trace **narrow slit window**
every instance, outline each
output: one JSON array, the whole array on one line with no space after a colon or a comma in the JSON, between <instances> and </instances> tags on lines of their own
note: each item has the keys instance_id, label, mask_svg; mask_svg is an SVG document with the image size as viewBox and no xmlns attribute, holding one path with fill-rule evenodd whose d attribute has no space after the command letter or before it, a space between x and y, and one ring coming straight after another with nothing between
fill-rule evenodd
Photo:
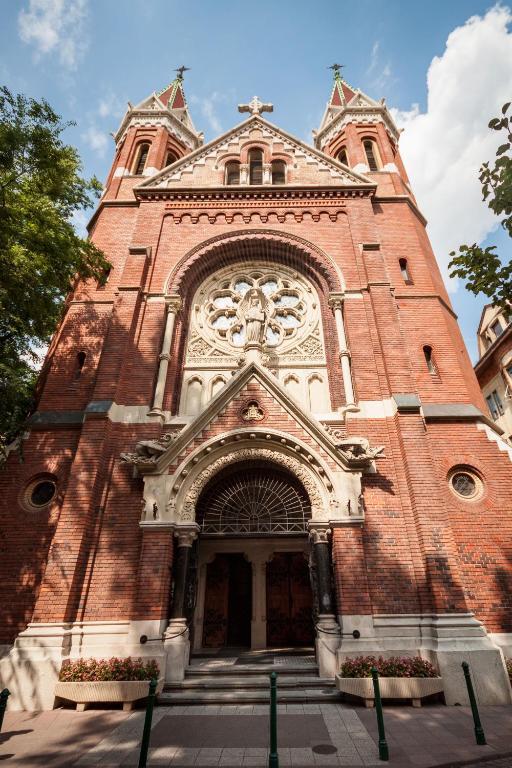
<instances>
[{"instance_id":1,"label":"narrow slit window","mask_svg":"<svg viewBox=\"0 0 512 768\"><path fill-rule=\"evenodd\" d=\"M436 365L434 361L432 347L427 345L423 347L423 349L425 360L429 373L433 375L437 375L438 373Z\"/></svg>"},{"instance_id":2,"label":"narrow slit window","mask_svg":"<svg viewBox=\"0 0 512 768\"><path fill-rule=\"evenodd\" d=\"M112 267L108 267L103 270L103 272L101 276L98 280L97 285L98 288L104 288L108 282L112 269Z\"/></svg>"},{"instance_id":3,"label":"narrow slit window","mask_svg":"<svg viewBox=\"0 0 512 768\"><path fill-rule=\"evenodd\" d=\"M409 284L413 282L410 275L407 259L401 258L399 262L401 273L404 282L409 283Z\"/></svg>"},{"instance_id":4,"label":"narrow slit window","mask_svg":"<svg viewBox=\"0 0 512 768\"><path fill-rule=\"evenodd\" d=\"M502 334L504 329L499 319L497 319L490 327L491 330L495 337L497 338Z\"/></svg>"},{"instance_id":5,"label":"narrow slit window","mask_svg":"<svg viewBox=\"0 0 512 768\"><path fill-rule=\"evenodd\" d=\"M177 155L173 152L172 151L168 151L166 157L165 166L168 166L172 164L178 160L178 159Z\"/></svg>"},{"instance_id":6,"label":"narrow slit window","mask_svg":"<svg viewBox=\"0 0 512 768\"><path fill-rule=\"evenodd\" d=\"M74 377L73 377L75 381L81 377L83 369L85 364L86 358L86 353L82 351L78 353L77 352L75 364Z\"/></svg>"},{"instance_id":7,"label":"narrow slit window","mask_svg":"<svg viewBox=\"0 0 512 768\"><path fill-rule=\"evenodd\" d=\"M240 164L235 161L231 161L226 164L226 185L238 185L240 182Z\"/></svg>"},{"instance_id":8,"label":"narrow slit window","mask_svg":"<svg viewBox=\"0 0 512 768\"><path fill-rule=\"evenodd\" d=\"M363 144L367 160L369 169L371 171L378 171L379 167L377 157L378 157L376 145L374 141L370 139L366 139L368 140L364 140Z\"/></svg>"},{"instance_id":9,"label":"narrow slit window","mask_svg":"<svg viewBox=\"0 0 512 768\"><path fill-rule=\"evenodd\" d=\"M142 143L139 148L135 168L134 175L142 175L144 170L148 155L149 151L150 145L149 143Z\"/></svg>"},{"instance_id":10,"label":"narrow slit window","mask_svg":"<svg viewBox=\"0 0 512 768\"><path fill-rule=\"evenodd\" d=\"M249 167L250 185L261 185L263 181L263 152L259 149L252 149L249 153Z\"/></svg>"},{"instance_id":11,"label":"narrow slit window","mask_svg":"<svg viewBox=\"0 0 512 768\"><path fill-rule=\"evenodd\" d=\"M348 159L347 152L345 147L343 147L338 154L337 158L339 162L343 164L348 166Z\"/></svg>"},{"instance_id":12,"label":"narrow slit window","mask_svg":"<svg viewBox=\"0 0 512 768\"><path fill-rule=\"evenodd\" d=\"M286 166L284 161L277 160L272 162L271 169L272 167L272 184L284 184L286 180Z\"/></svg>"}]
</instances>

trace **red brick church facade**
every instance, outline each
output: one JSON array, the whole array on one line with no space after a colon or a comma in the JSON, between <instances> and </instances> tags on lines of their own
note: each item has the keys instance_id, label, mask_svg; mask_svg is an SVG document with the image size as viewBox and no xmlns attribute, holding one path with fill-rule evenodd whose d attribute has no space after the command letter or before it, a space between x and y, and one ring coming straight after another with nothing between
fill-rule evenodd
<instances>
[{"instance_id":1,"label":"red brick church facade","mask_svg":"<svg viewBox=\"0 0 512 768\"><path fill-rule=\"evenodd\" d=\"M337 72L326 112L311 147L283 131L262 116L270 107L253 98L244 121L207 145L191 121L180 76L167 88L128 110L115 137L116 154L103 196L90 224L90 236L113 264L104 286L91 281L76 286L51 344L40 380L38 404L20 444L1 471L1 676L17 707L51 708L55 678L64 661L82 656L141 655L157 657L167 680L180 680L191 652L233 645L256 648L314 644L322 676L332 676L346 654L421 654L435 662L443 676L447 703L465 702L460 661L470 661L481 702L511 703L503 658L512 654L512 454L490 421L398 150L398 131L386 107L347 85ZM142 634L162 641L140 644Z\"/></svg>"}]
</instances>

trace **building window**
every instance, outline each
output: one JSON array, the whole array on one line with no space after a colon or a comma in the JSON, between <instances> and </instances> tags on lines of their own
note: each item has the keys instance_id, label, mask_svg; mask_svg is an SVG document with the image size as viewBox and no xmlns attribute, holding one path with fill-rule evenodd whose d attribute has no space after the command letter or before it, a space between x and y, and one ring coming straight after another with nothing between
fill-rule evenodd
<instances>
[{"instance_id":1,"label":"building window","mask_svg":"<svg viewBox=\"0 0 512 768\"><path fill-rule=\"evenodd\" d=\"M263 153L261 149L252 149L249 153L249 177L251 185L261 185L263 181Z\"/></svg>"},{"instance_id":2,"label":"building window","mask_svg":"<svg viewBox=\"0 0 512 768\"><path fill-rule=\"evenodd\" d=\"M339 152L337 156L337 160L341 163L348 166L348 159L347 152L345 147L343 147Z\"/></svg>"},{"instance_id":3,"label":"building window","mask_svg":"<svg viewBox=\"0 0 512 768\"><path fill-rule=\"evenodd\" d=\"M150 145L149 143L142 143L139 147L137 155L137 159L135 164L134 175L142 175L144 170L149 151Z\"/></svg>"},{"instance_id":4,"label":"building window","mask_svg":"<svg viewBox=\"0 0 512 768\"><path fill-rule=\"evenodd\" d=\"M240 182L240 166L239 162L235 161L231 161L226 164L225 175L225 181L226 185L238 185Z\"/></svg>"},{"instance_id":5,"label":"building window","mask_svg":"<svg viewBox=\"0 0 512 768\"><path fill-rule=\"evenodd\" d=\"M168 166L172 164L178 160L178 156L173 152L168 150L166 158L165 165L166 166Z\"/></svg>"},{"instance_id":6,"label":"building window","mask_svg":"<svg viewBox=\"0 0 512 768\"><path fill-rule=\"evenodd\" d=\"M81 350L76 356L75 368L73 378L76 382L81 376L82 372L85 362L86 358L86 353Z\"/></svg>"},{"instance_id":7,"label":"building window","mask_svg":"<svg viewBox=\"0 0 512 768\"><path fill-rule=\"evenodd\" d=\"M379 171L379 160L377 147L375 142L371 139L365 139L363 143L368 165L370 171Z\"/></svg>"},{"instance_id":8,"label":"building window","mask_svg":"<svg viewBox=\"0 0 512 768\"><path fill-rule=\"evenodd\" d=\"M434 361L432 346L425 345L423 349L425 360L429 373L433 375L437 375L438 373L436 365Z\"/></svg>"},{"instance_id":9,"label":"building window","mask_svg":"<svg viewBox=\"0 0 512 768\"><path fill-rule=\"evenodd\" d=\"M448 480L450 489L456 496L465 501L472 501L478 499L482 496L484 488L483 483L479 476L469 467L461 466L452 469L449 475Z\"/></svg>"},{"instance_id":10,"label":"building window","mask_svg":"<svg viewBox=\"0 0 512 768\"><path fill-rule=\"evenodd\" d=\"M407 259L403 258L400 258L399 261L400 268L402 277L404 281L409 284L413 282L409 273Z\"/></svg>"},{"instance_id":11,"label":"building window","mask_svg":"<svg viewBox=\"0 0 512 768\"><path fill-rule=\"evenodd\" d=\"M495 320L495 321L490 327L491 332L493 333L496 338L498 338L503 332L503 327L499 318Z\"/></svg>"},{"instance_id":12,"label":"building window","mask_svg":"<svg viewBox=\"0 0 512 768\"><path fill-rule=\"evenodd\" d=\"M101 277L98 279L97 283L97 287L100 288L104 288L107 283L109 279L112 269L112 267L108 267L103 270Z\"/></svg>"},{"instance_id":13,"label":"building window","mask_svg":"<svg viewBox=\"0 0 512 768\"><path fill-rule=\"evenodd\" d=\"M286 165L284 161L278 160L274 160L271 165L272 177L272 184L284 184L286 180Z\"/></svg>"},{"instance_id":14,"label":"building window","mask_svg":"<svg viewBox=\"0 0 512 768\"><path fill-rule=\"evenodd\" d=\"M23 506L30 511L37 511L49 505L56 495L57 491L56 479L52 476L40 476L30 482L23 494Z\"/></svg>"},{"instance_id":15,"label":"building window","mask_svg":"<svg viewBox=\"0 0 512 768\"><path fill-rule=\"evenodd\" d=\"M502 402L497 390L493 390L489 396L486 396L486 401L488 405L491 415L494 420L497 420L500 416L504 414L504 410Z\"/></svg>"}]
</instances>

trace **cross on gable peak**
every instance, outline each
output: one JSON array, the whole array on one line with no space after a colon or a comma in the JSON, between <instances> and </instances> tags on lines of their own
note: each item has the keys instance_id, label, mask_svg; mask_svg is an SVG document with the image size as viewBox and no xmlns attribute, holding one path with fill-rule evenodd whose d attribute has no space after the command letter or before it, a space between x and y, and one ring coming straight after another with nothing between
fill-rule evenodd
<instances>
[{"instance_id":1,"label":"cross on gable peak","mask_svg":"<svg viewBox=\"0 0 512 768\"><path fill-rule=\"evenodd\" d=\"M273 112L273 104L269 103L262 103L258 96L254 96L252 100L247 104L238 104L238 111L242 113L247 111L253 115L257 115L263 112Z\"/></svg>"}]
</instances>

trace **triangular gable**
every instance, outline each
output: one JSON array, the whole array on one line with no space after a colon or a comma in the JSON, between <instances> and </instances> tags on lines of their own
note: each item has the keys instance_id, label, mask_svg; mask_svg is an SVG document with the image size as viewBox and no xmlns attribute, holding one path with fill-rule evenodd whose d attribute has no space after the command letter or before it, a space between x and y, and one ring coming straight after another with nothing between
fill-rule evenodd
<instances>
[{"instance_id":1,"label":"triangular gable","mask_svg":"<svg viewBox=\"0 0 512 768\"><path fill-rule=\"evenodd\" d=\"M167 168L148 179L135 188L138 191L157 188L171 188L182 183L182 174L186 173L186 179L188 183L196 166L204 166L208 158L213 159L223 152L228 153L238 139L242 139L245 134L249 135L256 127L261 129L263 137L274 142L281 141L284 147L284 151L305 158L306 163L316 163L319 170L328 173L337 183L352 186L358 186L363 185L373 187L373 182L361 174L357 173L320 151L304 143L271 123L259 115L253 115L229 131L188 155L173 165L171 169Z\"/></svg>"},{"instance_id":2,"label":"triangular gable","mask_svg":"<svg viewBox=\"0 0 512 768\"><path fill-rule=\"evenodd\" d=\"M136 105L133 109L138 111L151 109L152 110L156 109L161 110L165 110L165 105L163 101L159 98L154 91L152 94Z\"/></svg>"},{"instance_id":3,"label":"triangular gable","mask_svg":"<svg viewBox=\"0 0 512 768\"><path fill-rule=\"evenodd\" d=\"M311 415L305 412L298 402L292 398L274 376L254 362L246 365L231 379L208 405L204 412L199 415L192 423L188 425L162 454L154 466L154 471L161 473L175 461L177 457L184 452L199 435L208 429L209 425L219 417L250 383L256 383L273 398L291 418L294 424L300 427L327 455L331 459L343 469L347 468L332 438L321 424Z\"/></svg>"}]
</instances>

